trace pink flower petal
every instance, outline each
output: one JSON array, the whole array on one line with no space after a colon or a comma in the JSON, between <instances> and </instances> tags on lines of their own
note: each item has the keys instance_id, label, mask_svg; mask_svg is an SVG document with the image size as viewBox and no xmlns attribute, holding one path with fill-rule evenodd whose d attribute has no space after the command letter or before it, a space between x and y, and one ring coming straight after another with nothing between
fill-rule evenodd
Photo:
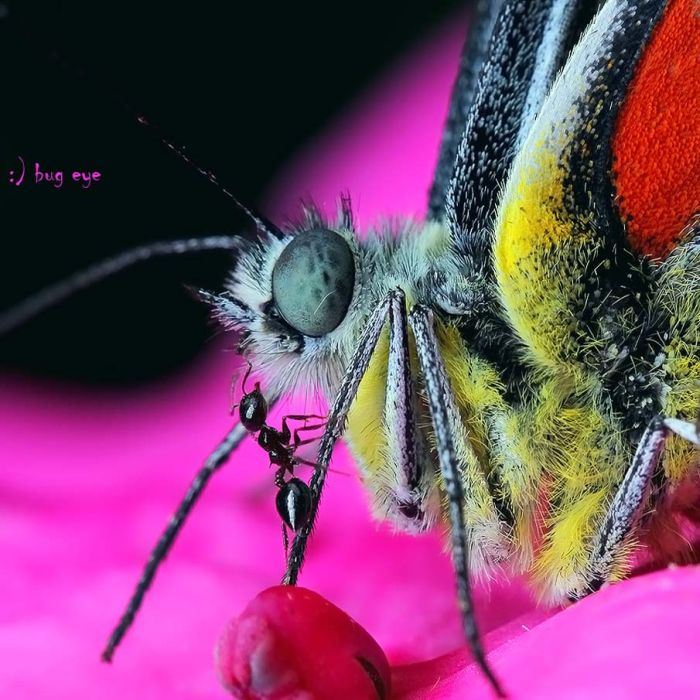
<instances>
[{"instance_id":1,"label":"pink flower petal","mask_svg":"<svg viewBox=\"0 0 700 700\"><path fill-rule=\"evenodd\" d=\"M700 570L695 566L657 572L609 587L538 624L516 621L505 629L506 634L493 645L489 659L511 698L620 700L646 698L695 698L700 696L700 680L697 673L700 654L696 640L700 609ZM427 662L396 668L393 676L394 700L418 700L444 698L492 699L493 695L463 650Z\"/></svg>"}]
</instances>

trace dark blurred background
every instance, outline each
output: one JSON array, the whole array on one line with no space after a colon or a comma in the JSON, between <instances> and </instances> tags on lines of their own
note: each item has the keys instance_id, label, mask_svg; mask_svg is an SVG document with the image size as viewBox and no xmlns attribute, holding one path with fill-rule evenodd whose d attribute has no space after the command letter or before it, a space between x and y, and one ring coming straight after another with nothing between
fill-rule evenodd
<instances>
[{"instance_id":1,"label":"dark blurred background","mask_svg":"<svg viewBox=\"0 0 700 700\"><path fill-rule=\"evenodd\" d=\"M0 308L8 306L49 283L115 252L146 241L209 233L236 232L245 222L225 196L171 154L153 135L137 125L122 105L126 102L145 114L201 164L213 170L242 200L255 204L282 164L337 115L384 68L465 3L451 0L417 3L359 0L347 5L325 2L279 4L206 2L180 3L127 0L120 2L6 0L0 3L0 57L3 105L0 115ZM228 262L224 253L210 253L191 258L154 261L95 286L0 340L0 369L34 376L67 379L85 383L123 385L151 380L174 372L202 352L212 334L205 307L191 299L182 282L214 288L221 284ZM33 182L33 166L37 160L44 170L64 170L62 188ZM72 170L100 171L104 178L85 191L69 180ZM20 188L9 183L9 171L18 169L18 154L32 170Z\"/></svg>"}]
</instances>

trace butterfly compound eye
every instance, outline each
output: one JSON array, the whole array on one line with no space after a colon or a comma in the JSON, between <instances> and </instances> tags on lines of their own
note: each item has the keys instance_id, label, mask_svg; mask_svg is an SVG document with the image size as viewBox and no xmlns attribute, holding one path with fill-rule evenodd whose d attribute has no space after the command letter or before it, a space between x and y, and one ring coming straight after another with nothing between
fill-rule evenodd
<instances>
[{"instance_id":1,"label":"butterfly compound eye","mask_svg":"<svg viewBox=\"0 0 700 700\"><path fill-rule=\"evenodd\" d=\"M325 229L302 232L288 244L275 264L272 277L272 295L281 317L293 328L304 335L318 337L335 329L344 319L351 300L354 286L355 270L353 255L346 241L335 232Z\"/></svg>"}]
</instances>

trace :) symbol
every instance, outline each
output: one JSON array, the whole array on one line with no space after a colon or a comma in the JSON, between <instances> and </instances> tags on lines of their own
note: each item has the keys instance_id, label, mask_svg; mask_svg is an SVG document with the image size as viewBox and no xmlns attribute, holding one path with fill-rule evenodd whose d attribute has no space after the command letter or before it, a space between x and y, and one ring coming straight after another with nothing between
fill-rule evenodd
<instances>
[{"instance_id":1,"label":":) symbol","mask_svg":"<svg viewBox=\"0 0 700 700\"><path fill-rule=\"evenodd\" d=\"M18 156L21 166L21 172L18 178L15 175L15 171L10 169L9 174L9 182L16 186L20 186L24 180L26 168L25 169L25 164L21 156Z\"/></svg>"}]
</instances>

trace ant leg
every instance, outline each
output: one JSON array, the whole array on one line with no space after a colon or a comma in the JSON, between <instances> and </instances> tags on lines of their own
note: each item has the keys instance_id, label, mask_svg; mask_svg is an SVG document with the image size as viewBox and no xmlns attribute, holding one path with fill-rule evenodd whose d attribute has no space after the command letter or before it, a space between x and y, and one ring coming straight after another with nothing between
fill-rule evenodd
<instances>
[{"instance_id":1,"label":"ant leg","mask_svg":"<svg viewBox=\"0 0 700 700\"><path fill-rule=\"evenodd\" d=\"M287 563L287 568L282 581L283 585L295 585L304 562L308 540L313 529L326 476L326 468L329 464L333 448L343 431L349 410L360 383L367 370L384 325L391 296L387 295L373 310L365 325L360 339L355 348L333 402L322 438L319 444L317 460L319 464L310 481L311 505L307 521L295 535Z\"/></svg>"},{"instance_id":2,"label":"ant leg","mask_svg":"<svg viewBox=\"0 0 700 700\"><path fill-rule=\"evenodd\" d=\"M319 441L319 437L314 437L309 439L301 440L295 440L293 447L295 451L299 447ZM295 456L294 459L297 461L302 461Z\"/></svg>"},{"instance_id":3,"label":"ant leg","mask_svg":"<svg viewBox=\"0 0 700 700\"><path fill-rule=\"evenodd\" d=\"M230 405L229 414L233 416L235 411L238 406L238 403L235 403L235 383L236 377L234 376L230 382L229 391L229 399Z\"/></svg>"},{"instance_id":4,"label":"ant leg","mask_svg":"<svg viewBox=\"0 0 700 700\"><path fill-rule=\"evenodd\" d=\"M347 472L346 472L328 467L324 467L318 463L300 459L295 459L296 465L306 466L310 467L316 471L323 470L327 472L337 474L348 477L353 476Z\"/></svg>"},{"instance_id":5,"label":"ant leg","mask_svg":"<svg viewBox=\"0 0 700 700\"><path fill-rule=\"evenodd\" d=\"M281 432L285 443L288 445L292 437L292 434L287 422L289 420L301 420L305 421L309 419L313 418L325 421L326 420L324 416L319 416L312 414L307 415L287 415L282 418L282 425ZM301 428L298 430L305 429L306 428Z\"/></svg>"},{"instance_id":6,"label":"ant leg","mask_svg":"<svg viewBox=\"0 0 700 700\"><path fill-rule=\"evenodd\" d=\"M301 458L295 457L295 461L296 463L312 467L316 470L321 470L325 468L323 466L315 462ZM327 467L325 470L328 471Z\"/></svg>"},{"instance_id":7,"label":"ant leg","mask_svg":"<svg viewBox=\"0 0 700 700\"><path fill-rule=\"evenodd\" d=\"M296 429L293 433L293 443L295 449L300 446L306 444L316 441L319 437L307 439L302 440L298 434L304 431L318 430L325 427L325 422L321 424L315 424Z\"/></svg>"},{"instance_id":8,"label":"ant leg","mask_svg":"<svg viewBox=\"0 0 700 700\"><path fill-rule=\"evenodd\" d=\"M283 421L290 420L305 421L312 418L321 420L325 422L327 420L327 416L323 416L314 414L309 414L307 415L288 415L284 416Z\"/></svg>"},{"instance_id":9,"label":"ant leg","mask_svg":"<svg viewBox=\"0 0 700 700\"><path fill-rule=\"evenodd\" d=\"M294 434L301 432L314 430L323 428L327 424L324 422L322 423L317 423L303 426L294 430Z\"/></svg>"}]
</instances>

